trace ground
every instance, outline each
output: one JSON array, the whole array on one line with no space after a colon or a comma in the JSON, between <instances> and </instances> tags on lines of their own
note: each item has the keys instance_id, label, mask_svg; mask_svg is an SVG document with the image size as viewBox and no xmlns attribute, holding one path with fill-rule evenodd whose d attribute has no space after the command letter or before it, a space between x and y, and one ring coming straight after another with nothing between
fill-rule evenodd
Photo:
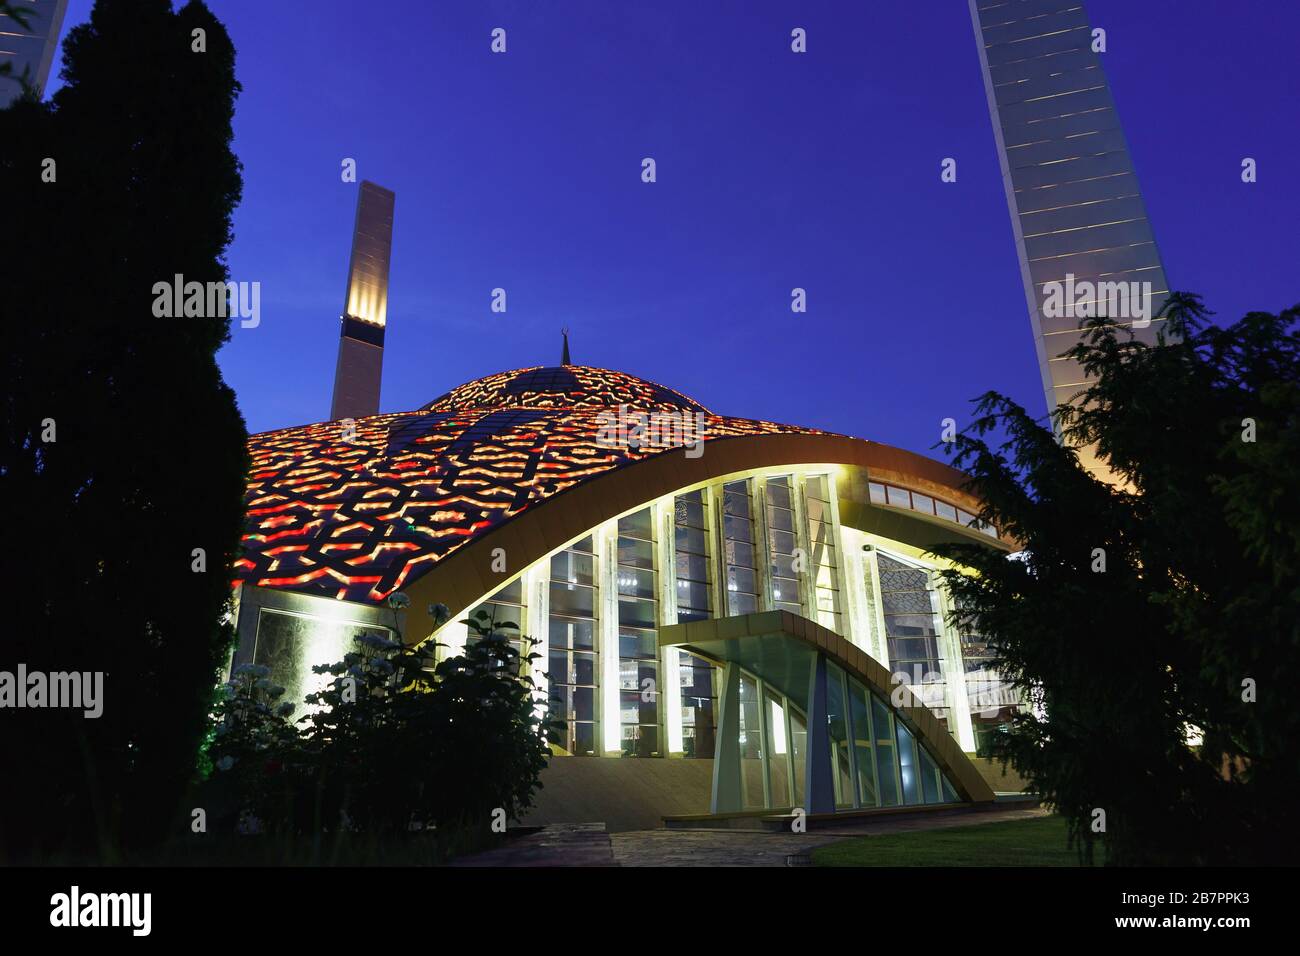
<instances>
[{"instance_id":1,"label":"ground","mask_svg":"<svg viewBox=\"0 0 1300 956\"><path fill-rule=\"evenodd\" d=\"M1065 846L1064 822L1037 807L977 811L956 811L849 820L802 834L732 829L660 829L607 834L601 824L549 826L513 840L505 846L458 861L461 866L754 866L823 865L960 865L1009 866L1072 865L1077 862Z\"/></svg>"}]
</instances>

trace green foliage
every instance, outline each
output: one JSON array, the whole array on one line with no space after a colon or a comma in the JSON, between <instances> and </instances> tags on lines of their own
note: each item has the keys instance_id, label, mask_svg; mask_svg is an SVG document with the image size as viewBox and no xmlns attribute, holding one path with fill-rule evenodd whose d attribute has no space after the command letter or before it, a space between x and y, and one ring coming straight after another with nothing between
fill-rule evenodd
<instances>
[{"instance_id":1,"label":"green foliage","mask_svg":"<svg viewBox=\"0 0 1300 956\"><path fill-rule=\"evenodd\" d=\"M435 830L441 839L466 829L487 832L497 810L516 820L530 805L549 752L545 742L548 720L540 716L539 696L525 666L538 655L519 653L506 632L518 629L513 623L495 623L482 612L467 622L473 635L464 653L437 661L433 642L410 645L369 634L357 636L358 648L338 662L314 668L332 678L326 689L305 698L313 709L294 729L288 723L264 674L248 672L216 716L223 731L213 745L216 781L229 772L235 780L238 806L267 833L296 836L348 832L386 839L415 831ZM232 772L241 766L249 770L243 777Z\"/></svg>"},{"instance_id":2,"label":"green foliage","mask_svg":"<svg viewBox=\"0 0 1300 956\"><path fill-rule=\"evenodd\" d=\"M105 860L188 826L185 793L193 775L224 650L229 646L230 569L242 530L246 431L233 394L223 381L214 356L228 334L227 318L155 318L152 286L179 273L200 283L227 278L223 259L241 189L240 164L230 149L235 95L234 50L223 27L200 2L174 12L167 0L98 0L88 22L71 29L64 42L64 85L48 104L22 98L0 113L0 192L4 197L8 241L0 266L0 373L6 392L0 407L0 500L6 501L6 547L0 550L0 585L9 614L6 658L38 671L104 671L104 716L88 721L77 711L29 710L7 712L5 734L11 773L0 818L0 855L96 849ZM191 53L189 32L199 26L207 31L207 53ZM195 547L206 551L206 573L190 570ZM58 163L55 182L41 181L46 157Z\"/></svg>"},{"instance_id":3,"label":"green foliage","mask_svg":"<svg viewBox=\"0 0 1300 956\"><path fill-rule=\"evenodd\" d=\"M262 665L244 664L234 669L230 681L221 687L214 713L209 754L214 773L233 793L233 800L243 809L255 812L254 808L268 806L275 798L276 776L287 747L292 746L295 734L287 719L294 709L292 702L280 701L286 689L270 681L269 669Z\"/></svg>"},{"instance_id":4,"label":"green foliage","mask_svg":"<svg viewBox=\"0 0 1300 956\"><path fill-rule=\"evenodd\" d=\"M1293 807L1300 785L1300 716L1289 681L1300 662L1300 309L1249 314L1227 328L1211 326L1198 297L1176 293L1168 304L1161 347L1147 347L1102 318L1089 322L1086 338L1070 353L1096 378L1076 406L1057 410L1065 444L1008 398L992 392L980 398L976 420L957 440L953 462L972 475L971 490L988 504L982 516L1018 540L1023 550L1015 561L975 545L951 545L935 550L977 572L944 574L958 602L954 624L986 635L996 647L1001 671L1044 709L1041 719L1025 715L994 746L1067 820L1072 837L1088 859L1099 840L1113 865L1288 862L1300 835ZM1086 473L1072 447L1092 446L1119 480L1109 484ZM1095 810L1105 811L1105 832L1094 832ZM1200 747L1187 745L1189 727L1204 735ZM1095 571L1095 548L1105 552L1105 571Z\"/></svg>"}]
</instances>

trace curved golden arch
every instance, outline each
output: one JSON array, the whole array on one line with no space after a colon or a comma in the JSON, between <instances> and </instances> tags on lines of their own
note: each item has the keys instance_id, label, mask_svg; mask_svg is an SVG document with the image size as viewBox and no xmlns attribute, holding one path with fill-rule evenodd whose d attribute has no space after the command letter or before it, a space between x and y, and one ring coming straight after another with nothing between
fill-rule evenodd
<instances>
[{"instance_id":1,"label":"curved golden arch","mask_svg":"<svg viewBox=\"0 0 1300 956\"><path fill-rule=\"evenodd\" d=\"M915 453L872 441L831 434L772 434L723 438L706 441L698 458L687 458L684 449L672 449L582 482L483 533L446 557L402 589L410 599L405 632L411 640L424 640L436 627L427 610L432 603L446 604L454 619L524 569L610 519L679 490L737 473L792 466L840 465L854 467L898 481L945 491L953 500L975 502L962 488L967 477L952 467ZM503 575L491 571L492 555L496 548L504 549L511 573Z\"/></svg>"}]
</instances>

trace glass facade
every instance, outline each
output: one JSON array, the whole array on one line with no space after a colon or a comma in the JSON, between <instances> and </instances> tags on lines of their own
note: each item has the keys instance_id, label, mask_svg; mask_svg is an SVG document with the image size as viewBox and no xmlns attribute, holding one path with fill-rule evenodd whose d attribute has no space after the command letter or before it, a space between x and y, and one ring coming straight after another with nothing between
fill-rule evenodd
<instances>
[{"instance_id":1,"label":"glass facade","mask_svg":"<svg viewBox=\"0 0 1300 956\"><path fill-rule=\"evenodd\" d=\"M835 664L827 662L827 721L834 795L836 810L843 810L960 802L955 789L931 754L891 710L886 701ZM806 716L776 689L742 670L738 679L742 802L744 809L788 810L805 805L808 736Z\"/></svg>"},{"instance_id":2,"label":"glass facade","mask_svg":"<svg viewBox=\"0 0 1300 956\"><path fill-rule=\"evenodd\" d=\"M598 586L592 537L588 536L551 558L549 593L549 643L548 672L551 713L561 724L552 734L551 743L569 754L596 754L598 659L596 635L596 615Z\"/></svg>"},{"instance_id":3,"label":"glass facade","mask_svg":"<svg viewBox=\"0 0 1300 956\"><path fill-rule=\"evenodd\" d=\"M856 616L851 622L840 583L846 542L841 539L833 480L826 473L797 472L741 478L677 494L615 520L547 559L545 573L533 569L489 595L473 609L525 628L529 619L525 581L536 581L537 616L548 623L546 668L549 697L561 726L552 736L557 752L576 755L669 756L714 757L720 671L707 661L681 650L660 651L657 632L665 615L679 623L779 609L809 617L881 658L949 728L947 669L964 670L975 742L963 746L973 751L1004 726L1018 702L987 665L992 656L983 637L947 633L931 568L913 559L864 545L867 556L855 564ZM944 782L930 773L932 761L871 693L837 668L829 692L835 797L839 808L933 802L944 796ZM745 746L747 801L796 806L802 795L807 730L803 715L773 688L746 683ZM938 515L941 500L908 492L907 507ZM870 499L888 502L891 486L871 482ZM959 641L962 656L949 662L943 649ZM663 694L664 679L674 679L674 693Z\"/></svg>"}]
</instances>

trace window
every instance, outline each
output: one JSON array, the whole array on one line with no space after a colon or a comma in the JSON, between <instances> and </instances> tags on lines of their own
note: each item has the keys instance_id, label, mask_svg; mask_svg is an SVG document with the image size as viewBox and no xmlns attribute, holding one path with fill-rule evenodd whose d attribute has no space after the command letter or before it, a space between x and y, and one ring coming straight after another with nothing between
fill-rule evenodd
<instances>
[{"instance_id":1,"label":"window","mask_svg":"<svg viewBox=\"0 0 1300 956\"><path fill-rule=\"evenodd\" d=\"M714 687L714 668L705 661L686 652L680 652L679 673L683 728L683 749L685 757L713 758L716 739L716 693Z\"/></svg>"},{"instance_id":2,"label":"window","mask_svg":"<svg viewBox=\"0 0 1300 956\"><path fill-rule=\"evenodd\" d=\"M808 539L810 546L809 569L813 587L813 602L817 623L840 634L840 598L838 584L838 556L834 534L834 523L832 519L831 484L827 475L810 475L805 482Z\"/></svg>"},{"instance_id":3,"label":"window","mask_svg":"<svg viewBox=\"0 0 1300 956\"><path fill-rule=\"evenodd\" d=\"M659 680L656 585L654 567L654 532L651 508L645 508L636 513L618 520L617 569L619 644L620 716L622 751L625 756L657 756L661 754L658 714Z\"/></svg>"},{"instance_id":4,"label":"window","mask_svg":"<svg viewBox=\"0 0 1300 956\"><path fill-rule=\"evenodd\" d=\"M916 696L942 719L946 720L943 664L940 652L936 595L930 587L928 572L902 562L878 552L881 594L888 646L889 663L892 673L906 675L906 682Z\"/></svg>"},{"instance_id":5,"label":"window","mask_svg":"<svg viewBox=\"0 0 1300 956\"><path fill-rule=\"evenodd\" d=\"M552 731L551 742L568 754L594 754L596 750L596 696L598 677L595 618L597 593L592 538L587 537L551 558L550 581L549 653L548 660L551 714L563 724Z\"/></svg>"},{"instance_id":6,"label":"window","mask_svg":"<svg viewBox=\"0 0 1300 956\"><path fill-rule=\"evenodd\" d=\"M856 783L859 806L869 808L878 806L870 718L869 693L857 680L850 679L848 683L850 711L856 774Z\"/></svg>"},{"instance_id":7,"label":"window","mask_svg":"<svg viewBox=\"0 0 1300 956\"><path fill-rule=\"evenodd\" d=\"M803 614L796 562L797 536L795 530L793 491L791 479L787 476L774 476L765 481L770 573L771 601L774 608L787 610L795 614Z\"/></svg>"},{"instance_id":8,"label":"window","mask_svg":"<svg viewBox=\"0 0 1300 956\"><path fill-rule=\"evenodd\" d=\"M742 805L745 809L763 809L766 805L763 775L764 770L761 704L759 699L757 681L742 673L738 680L739 694L739 750L741 767Z\"/></svg>"},{"instance_id":9,"label":"window","mask_svg":"<svg viewBox=\"0 0 1300 956\"><path fill-rule=\"evenodd\" d=\"M807 755L807 726L805 716L792 705L789 705L790 727L790 746L794 789L793 806L805 806L805 786Z\"/></svg>"},{"instance_id":10,"label":"window","mask_svg":"<svg viewBox=\"0 0 1300 956\"><path fill-rule=\"evenodd\" d=\"M537 649L530 635L525 635L522 630L525 625L522 579L518 578L493 593L487 600L472 608L467 617L473 621L481 611L486 613L490 622L509 638L511 645L519 655L519 668L521 675L529 672L531 664L527 659ZM470 629L467 636L467 643L471 644L479 640L477 633ZM500 627L511 623L516 627Z\"/></svg>"},{"instance_id":11,"label":"window","mask_svg":"<svg viewBox=\"0 0 1300 956\"><path fill-rule=\"evenodd\" d=\"M710 561L708 550L709 517L707 496L702 489L677 496L674 501L674 521L677 611L677 622L708 619L712 612ZM678 651L684 756L712 758L714 754L716 699L713 668L707 662L684 651Z\"/></svg>"},{"instance_id":12,"label":"window","mask_svg":"<svg viewBox=\"0 0 1300 956\"><path fill-rule=\"evenodd\" d=\"M270 667L270 680L286 689L279 701L293 703L296 707L289 719L294 720L317 709L304 703L305 696L327 689L333 675L313 673L313 665L341 662L346 654L363 650L355 637L365 634L395 640L395 636L389 628L336 621L262 608L259 615L252 662Z\"/></svg>"},{"instance_id":13,"label":"window","mask_svg":"<svg viewBox=\"0 0 1300 956\"><path fill-rule=\"evenodd\" d=\"M726 599L728 616L749 614L759 610L753 529L753 504L748 480L728 482L723 488L723 559L726 570Z\"/></svg>"},{"instance_id":14,"label":"window","mask_svg":"<svg viewBox=\"0 0 1300 956\"><path fill-rule=\"evenodd\" d=\"M769 762L769 788L771 797L770 806L774 808L793 807L790 783L790 759L783 699L768 691L765 695L765 705L768 724L767 731Z\"/></svg>"},{"instance_id":15,"label":"window","mask_svg":"<svg viewBox=\"0 0 1300 956\"><path fill-rule=\"evenodd\" d=\"M978 628L959 633L969 710L975 739L976 755L988 756L990 743L997 734L1009 731L1011 719L1020 706L1020 696L995 668L996 653L990 641L978 633Z\"/></svg>"},{"instance_id":16,"label":"window","mask_svg":"<svg viewBox=\"0 0 1300 956\"><path fill-rule=\"evenodd\" d=\"M874 504L914 510L921 513L937 516L946 520L956 522L995 539L999 537L997 530L994 526L980 522L969 513L952 505L930 496L898 487L875 482L868 482L870 501Z\"/></svg>"},{"instance_id":17,"label":"window","mask_svg":"<svg viewBox=\"0 0 1300 956\"><path fill-rule=\"evenodd\" d=\"M940 775L934 760L924 748L918 745L918 751L920 760L923 798L926 804L934 804L943 802L940 781Z\"/></svg>"},{"instance_id":18,"label":"window","mask_svg":"<svg viewBox=\"0 0 1300 956\"><path fill-rule=\"evenodd\" d=\"M900 778L904 805L913 805L922 802L921 791L920 769L915 752L915 742L913 736L901 722L896 721L896 725L900 770Z\"/></svg>"},{"instance_id":19,"label":"window","mask_svg":"<svg viewBox=\"0 0 1300 956\"><path fill-rule=\"evenodd\" d=\"M872 715L878 788L881 806L887 807L899 805L900 801L892 714L889 708L877 697L873 694L871 698Z\"/></svg>"},{"instance_id":20,"label":"window","mask_svg":"<svg viewBox=\"0 0 1300 956\"><path fill-rule=\"evenodd\" d=\"M702 490L677 496L674 502L674 517L677 617L678 622L708 619L711 615L710 564L707 547L708 525L708 507Z\"/></svg>"},{"instance_id":21,"label":"window","mask_svg":"<svg viewBox=\"0 0 1300 956\"><path fill-rule=\"evenodd\" d=\"M846 704L844 684L845 676L840 667L827 663L827 706L828 728L836 807L853 807L855 798L851 769L849 726L849 716Z\"/></svg>"}]
</instances>

